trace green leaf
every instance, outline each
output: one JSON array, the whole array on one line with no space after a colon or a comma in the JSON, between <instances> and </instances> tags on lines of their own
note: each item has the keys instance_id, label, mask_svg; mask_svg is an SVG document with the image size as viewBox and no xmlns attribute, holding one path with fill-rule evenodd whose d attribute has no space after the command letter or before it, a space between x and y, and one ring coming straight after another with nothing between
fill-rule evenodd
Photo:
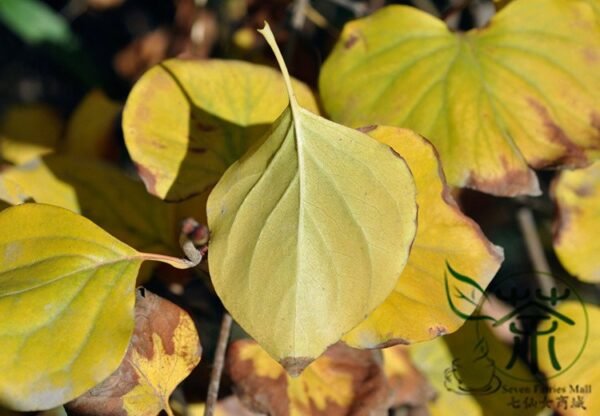
<instances>
[{"instance_id":1,"label":"green leaf","mask_svg":"<svg viewBox=\"0 0 600 416\"><path fill-rule=\"evenodd\" d=\"M581 166L600 156L600 29L597 15L587 2L578 0L516 0L501 10L486 27L463 33L452 33L442 21L411 7L401 6L387 7L370 16L347 24L333 52L324 64L319 83L325 109L335 121L354 127L377 123L410 128L430 139L439 152L449 181L452 185L469 187L497 195L540 194L539 185L532 168L559 166Z\"/></svg>"},{"instance_id":2,"label":"green leaf","mask_svg":"<svg viewBox=\"0 0 600 416\"><path fill-rule=\"evenodd\" d=\"M405 265L416 227L415 185L405 162L387 146L358 131L331 122L304 109L298 104L282 58L267 24L262 32L274 51L283 72L289 97L289 104L264 137L241 159L229 168L209 196L207 211L211 234L209 264L215 289L230 313L259 344L291 373L297 373L364 318L388 296Z\"/></svg>"},{"instance_id":3,"label":"green leaf","mask_svg":"<svg viewBox=\"0 0 600 416\"><path fill-rule=\"evenodd\" d=\"M77 39L71 31L67 20L43 2L36 0L2 0L0 3L0 20L19 36L26 42L32 44L36 44L44 42L48 42L70 47L76 46L78 42Z\"/></svg>"},{"instance_id":4,"label":"green leaf","mask_svg":"<svg viewBox=\"0 0 600 416\"><path fill-rule=\"evenodd\" d=\"M118 366L125 354L134 325L135 280L140 265L145 259L165 262L179 268L193 267L190 261L139 252L119 241L88 220L65 209L43 204L24 204L0 211L0 316L11 318L0 321L0 404L18 410L33 410L48 409L62 404L77 397L109 376Z\"/></svg>"},{"instance_id":5,"label":"green leaf","mask_svg":"<svg viewBox=\"0 0 600 416\"><path fill-rule=\"evenodd\" d=\"M148 71L136 84L129 96L123 114L123 128L127 147L149 192L167 200L180 200L201 192L214 185L229 166L244 154L249 147L267 131L269 126L279 115L286 105L285 96L280 93L285 84L280 74L271 68L239 61L206 60L200 61L174 60L164 62ZM315 100L310 90L302 83L294 81L299 101L310 110L318 112Z\"/></svg>"}]
</instances>

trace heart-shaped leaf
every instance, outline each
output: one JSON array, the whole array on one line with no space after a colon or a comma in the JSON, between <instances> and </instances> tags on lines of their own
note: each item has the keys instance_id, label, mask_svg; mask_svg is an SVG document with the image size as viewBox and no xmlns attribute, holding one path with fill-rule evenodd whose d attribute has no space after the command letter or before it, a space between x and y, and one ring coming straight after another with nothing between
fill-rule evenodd
<instances>
[{"instance_id":1,"label":"heart-shaped leaf","mask_svg":"<svg viewBox=\"0 0 600 416\"><path fill-rule=\"evenodd\" d=\"M415 232L416 212L414 185L411 174L403 160L387 146L358 131L333 123L302 108L296 100L287 71L270 30L267 25L262 32L273 49L283 71L289 96L289 104L258 145L227 170L209 197L207 208L209 226L211 233L209 265L214 286L225 306L246 331L260 343L262 347L292 373L298 372L362 320L388 296L404 267Z\"/></svg>"},{"instance_id":2,"label":"heart-shaped leaf","mask_svg":"<svg viewBox=\"0 0 600 416\"><path fill-rule=\"evenodd\" d=\"M134 326L133 312L135 296L134 289L138 269L143 260L158 260L180 268L187 268L194 265L189 261L139 252L119 241L85 218L65 209L43 204L25 204L0 211L0 316L4 317L0 323L0 403L17 410L36 410L54 407L77 397L109 376L119 365L125 354Z\"/></svg>"},{"instance_id":3,"label":"heart-shaped leaf","mask_svg":"<svg viewBox=\"0 0 600 416\"><path fill-rule=\"evenodd\" d=\"M107 379L67 406L69 410L79 416L92 415L101 415L154 416L163 410L169 415L173 415L169 402L169 398L175 388L199 363L202 350L194 324L190 316L183 310L174 304L142 288L137 291L135 310L135 328L125 357L118 369Z\"/></svg>"},{"instance_id":4,"label":"heart-shaped leaf","mask_svg":"<svg viewBox=\"0 0 600 416\"><path fill-rule=\"evenodd\" d=\"M166 200L180 200L202 191L215 184L230 165L245 153L252 143L262 136L285 107L287 101L281 91L284 87L284 82L280 74L271 68L239 61L206 60L200 61L169 60L149 70L136 84L128 98L123 115L123 128L127 147L149 192ZM295 81L294 85L300 102L310 110L318 112L312 92L302 83Z\"/></svg>"},{"instance_id":5,"label":"heart-shaped leaf","mask_svg":"<svg viewBox=\"0 0 600 416\"><path fill-rule=\"evenodd\" d=\"M250 340L240 340L231 345L228 355L228 369L236 388L236 393L244 404L256 412L281 416L298 415L377 415L386 414L391 392L376 352L353 349L342 344L337 344L329 348L325 354L313 362L300 376L293 378L255 342Z\"/></svg>"},{"instance_id":6,"label":"heart-shaped leaf","mask_svg":"<svg viewBox=\"0 0 600 416\"><path fill-rule=\"evenodd\" d=\"M557 220L555 225L554 248L558 257L563 265L568 271L582 280L588 282L596 283L600 282L600 238L600 176L600 162L597 162L586 168L572 171L563 171L554 182L552 192L558 208Z\"/></svg>"},{"instance_id":7,"label":"heart-shaped leaf","mask_svg":"<svg viewBox=\"0 0 600 416\"><path fill-rule=\"evenodd\" d=\"M438 19L414 8L403 6L389 6L368 17L347 24L334 50L325 63L320 78L320 88L325 108L333 120L355 127L376 123L410 128L430 139L440 153L446 174L453 185L470 187L498 195L539 194L538 182L532 169L558 165L581 166L600 155L600 26L592 8L585 1L543 0L516 0L501 10L486 27L463 33L453 33Z\"/></svg>"},{"instance_id":8,"label":"heart-shaped leaf","mask_svg":"<svg viewBox=\"0 0 600 416\"><path fill-rule=\"evenodd\" d=\"M462 214L450 194L435 151L432 145L424 139L411 131L392 127L372 126L365 129L371 136L388 145L405 159L415 178L419 210L417 232L406 267L399 276L395 288L385 301L368 318L344 337L344 341L353 346L363 348L394 344L422 341L457 330L474 310L483 294L483 290L495 275L503 258L502 249L491 244L474 221ZM471 284L459 282L466 296L456 295L456 274L471 277ZM445 275L450 279L452 302L448 301ZM462 316L453 309L453 305L460 309Z\"/></svg>"}]
</instances>

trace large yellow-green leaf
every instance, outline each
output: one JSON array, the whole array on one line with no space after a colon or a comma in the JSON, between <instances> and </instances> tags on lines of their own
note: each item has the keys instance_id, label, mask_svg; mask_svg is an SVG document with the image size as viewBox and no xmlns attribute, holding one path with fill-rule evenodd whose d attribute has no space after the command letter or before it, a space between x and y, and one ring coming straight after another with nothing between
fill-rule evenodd
<instances>
[{"instance_id":1,"label":"large yellow-green leaf","mask_svg":"<svg viewBox=\"0 0 600 416\"><path fill-rule=\"evenodd\" d=\"M68 404L67 408L78 415L101 415L154 416L163 410L170 416L174 415L169 403L170 395L180 382L187 377L199 362L202 350L199 338L192 319L186 312L174 304L140 287L136 294L135 317L135 328L126 355L118 369L105 380L82 396Z\"/></svg>"},{"instance_id":2,"label":"large yellow-green leaf","mask_svg":"<svg viewBox=\"0 0 600 416\"><path fill-rule=\"evenodd\" d=\"M572 274L587 282L600 282L600 162L596 162L589 167L577 170L561 172L553 185L552 193L558 207L558 214L555 226L554 247L557 255L564 267Z\"/></svg>"},{"instance_id":3,"label":"large yellow-green leaf","mask_svg":"<svg viewBox=\"0 0 600 416\"><path fill-rule=\"evenodd\" d=\"M340 343L329 348L325 354L313 362L300 376L293 378L255 342L250 340L241 340L233 343L229 349L227 367L237 394L241 401L253 411L276 416L294 416L309 415L313 416L380 415L387 414L387 409L390 403L391 391L376 352L353 349Z\"/></svg>"},{"instance_id":4,"label":"large yellow-green leaf","mask_svg":"<svg viewBox=\"0 0 600 416\"><path fill-rule=\"evenodd\" d=\"M575 325L559 325L554 333L554 347L559 363L574 363L571 367L554 377L556 370L549 359L542 360L539 368L549 376L548 384L551 389L548 395L555 410L562 415L595 415L600 413L600 397L597 392L600 381L600 371L598 364L600 357L600 351L597 344L600 339L600 327L598 323L600 319L600 307L596 305L571 301L562 303L557 307L557 311L564 315L575 319ZM583 319L582 313L585 309L587 320Z\"/></svg>"},{"instance_id":5,"label":"large yellow-green leaf","mask_svg":"<svg viewBox=\"0 0 600 416\"><path fill-rule=\"evenodd\" d=\"M462 214L450 194L435 151L429 142L409 130L382 126L364 129L374 138L390 146L406 160L415 180L419 210L417 232L406 267L399 276L395 288L385 301L360 325L344 336L343 340L352 346L366 348L397 343L409 343L426 340L457 330L464 322L464 318L456 314L447 300L445 277L449 272L448 265L461 274L471 277L482 289L487 286L497 271L503 258L502 249L491 244L474 221ZM464 316L471 315L483 293L479 293L470 303L461 302L460 309Z\"/></svg>"},{"instance_id":6,"label":"large yellow-green leaf","mask_svg":"<svg viewBox=\"0 0 600 416\"><path fill-rule=\"evenodd\" d=\"M368 17L347 24L333 52L324 65L320 80L320 90L326 110L334 120L355 127L376 123L410 128L430 139L439 151L449 182L454 185L470 187L498 195L539 194L538 182L532 169L558 165L581 165L600 155L600 28L590 4L577 0L516 0L501 10L485 28L459 33L450 32L444 22L414 8L403 6L390 6Z\"/></svg>"},{"instance_id":7,"label":"large yellow-green leaf","mask_svg":"<svg viewBox=\"0 0 600 416\"><path fill-rule=\"evenodd\" d=\"M24 204L0 211L0 308L0 404L18 410L48 409L73 399L100 382L116 369L125 354L134 324L133 312L135 295L134 288L138 269L143 260L159 260L180 268L193 266L189 261L138 252L105 232L87 219L62 208L41 204Z\"/></svg>"},{"instance_id":8,"label":"large yellow-green leaf","mask_svg":"<svg viewBox=\"0 0 600 416\"><path fill-rule=\"evenodd\" d=\"M37 202L45 203L63 207L87 217L121 240L141 250L156 252L171 253L179 248L175 238L173 212L175 208L146 193L142 183L129 177L119 170L105 163L68 156L53 155L40 159L36 159L22 165L7 169L0 174L0 199L5 199L14 204L20 203L19 198L31 197Z\"/></svg>"},{"instance_id":9,"label":"large yellow-green leaf","mask_svg":"<svg viewBox=\"0 0 600 416\"><path fill-rule=\"evenodd\" d=\"M0 154L4 159L14 163L22 163L55 150L63 131L63 122L58 112L49 106L40 104L41 105L16 106L8 109L4 115L0 124Z\"/></svg>"},{"instance_id":10,"label":"large yellow-green leaf","mask_svg":"<svg viewBox=\"0 0 600 416\"><path fill-rule=\"evenodd\" d=\"M200 61L168 60L151 69L137 82L127 101L123 116L123 128L127 147L149 192L167 200L179 200L200 192L215 184L226 169L235 161L244 154L251 144L264 134L286 105L283 79L279 73L271 68L239 61L206 60ZM318 112L312 92L302 83L294 81L300 103L313 112Z\"/></svg>"},{"instance_id":11,"label":"large yellow-green leaf","mask_svg":"<svg viewBox=\"0 0 600 416\"><path fill-rule=\"evenodd\" d=\"M281 56L267 26L263 33L274 50L286 79L289 104L261 141L241 159L228 169L210 195L207 207L209 227L211 231L209 265L214 286L225 306L246 331L257 340L268 353L293 373L300 370L364 318L388 296L405 264L415 234L416 212L414 183L406 164L392 149L360 132L328 121L302 108L297 102Z\"/></svg>"}]
</instances>

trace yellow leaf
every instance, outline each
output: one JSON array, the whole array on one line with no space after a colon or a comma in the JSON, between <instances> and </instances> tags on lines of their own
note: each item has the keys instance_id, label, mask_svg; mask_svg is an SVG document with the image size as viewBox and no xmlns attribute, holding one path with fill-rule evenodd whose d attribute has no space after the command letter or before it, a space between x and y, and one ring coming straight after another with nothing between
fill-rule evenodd
<instances>
[{"instance_id":1,"label":"yellow leaf","mask_svg":"<svg viewBox=\"0 0 600 416\"><path fill-rule=\"evenodd\" d=\"M59 114L53 109L45 105L30 105L28 106L18 106L10 108L4 116L0 128L0 154L4 159L16 164L22 163L55 150L62 135L63 122Z\"/></svg>"},{"instance_id":2,"label":"yellow leaf","mask_svg":"<svg viewBox=\"0 0 600 416\"><path fill-rule=\"evenodd\" d=\"M116 142L112 139L115 135L117 118L122 106L118 103L106 97L101 90L93 90L85 96L74 111L67 125L64 146L66 152L80 156L87 157L98 157L107 156L110 152L112 146L116 146Z\"/></svg>"},{"instance_id":3,"label":"yellow leaf","mask_svg":"<svg viewBox=\"0 0 600 416\"><path fill-rule=\"evenodd\" d=\"M516 0L501 10L485 28L459 33L452 33L442 21L417 9L405 6L389 6L370 16L347 24L333 52L324 65L319 82L325 108L333 120L355 127L376 123L410 128L430 139L439 152L450 183L498 195L539 194L538 180L531 169L559 165L581 166L600 155L600 26L590 5L578 0Z\"/></svg>"},{"instance_id":4,"label":"yellow leaf","mask_svg":"<svg viewBox=\"0 0 600 416\"><path fill-rule=\"evenodd\" d=\"M75 398L103 380L117 368L125 353L133 328L134 286L139 265L145 260L158 260L183 269L194 265L189 261L139 252L117 240L88 220L65 209L43 204L24 204L0 211L0 316L11 318L0 321L0 404L18 410L33 410L48 409Z\"/></svg>"},{"instance_id":5,"label":"yellow leaf","mask_svg":"<svg viewBox=\"0 0 600 416\"><path fill-rule=\"evenodd\" d=\"M555 410L566 416L579 415L595 415L600 413L600 397L596 390L600 384L600 372L598 365L600 354L597 343L600 338L600 328L598 324L600 317L600 307L596 305L571 301L562 303L557 307L557 311L575 320L575 325L559 325L554 333L554 347L560 365L573 364L570 368L555 376L557 370L547 356L540 363L540 368L549 377L548 384L550 388L549 397L553 402ZM582 311L587 315L583 320Z\"/></svg>"},{"instance_id":6,"label":"yellow leaf","mask_svg":"<svg viewBox=\"0 0 600 416\"><path fill-rule=\"evenodd\" d=\"M135 328L126 355L118 369L108 378L85 394L69 404L68 409L78 414L94 414L111 415L122 414L134 416L154 416L163 410L170 416L174 414L169 404L169 397L180 382L187 377L200 361L202 349L193 321L185 311L172 303L142 288L137 291L135 310Z\"/></svg>"},{"instance_id":7,"label":"yellow leaf","mask_svg":"<svg viewBox=\"0 0 600 416\"><path fill-rule=\"evenodd\" d=\"M23 202L10 195L30 197L39 202L59 206L84 215L122 241L141 250L169 254L179 253L179 247L175 237L174 207L163 202L148 194L141 183L129 177L119 170L109 165L98 161L81 159L74 156L51 155L39 160L33 160L25 164L7 169L0 174L0 197L13 204Z\"/></svg>"},{"instance_id":8,"label":"yellow leaf","mask_svg":"<svg viewBox=\"0 0 600 416\"><path fill-rule=\"evenodd\" d=\"M428 402L432 401L436 399L436 393L425 377L415 366L412 362L406 348L386 348L382 350L384 366L384 372L389 385L393 392L393 398L391 402L391 408L404 407L408 407L412 409L418 409L422 412L426 409Z\"/></svg>"},{"instance_id":9,"label":"yellow leaf","mask_svg":"<svg viewBox=\"0 0 600 416\"><path fill-rule=\"evenodd\" d=\"M503 258L502 249L491 244L485 237L477 224L462 213L454 201L447 186L435 151L429 142L409 130L382 126L372 126L366 129L372 137L390 146L405 159L415 179L419 209L417 233L405 268L399 276L395 288L385 301L363 322L344 336L343 340L350 345L359 348L367 348L398 343L410 343L427 340L457 330L464 322L464 318L455 314L446 298L445 276L448 264L462 274L471 277L482 289L487 286L497 271ZM466 317L472 313L480 298L481 292L469 304L461 304L461 310Z\"/></svg>"},{"instance_id":10,"label":"yellow leaf","mask_svg":"<svg viewBox=\"0 0 600 416\"><path fill-rule=\"evenodd\" d=\"M249 340L242 340L231 344L228 356L228 369L240 400L253 411L280 416L321 415L379 414L387 409L390 395L390 391L380 364L375 352L353 349L341 344L334 345L323 355L306 368L302 374L294 378L288 375L283 367L270 357L256 342Z\"/></svg>"},{"instance_id":11,"label":"yellow leaf","mask_svg":"<svg viewBox=\"0 0 600 416\"><path fill-rule=\"evenodd\" d=\"M252 143L262 136L286 105L285 97L281 92L285 85L280 74L270 68L239 61L206 60L202 61L169 60L149 70L137 83L128 97L123 116L123 128L127 147L149 192L166 200L180 200L202 191L216 183L226 169L246 152ZM311 111L318 112L312 92L302 83L295 81L294 85L301 103Z\"/></svg>"},{"instance_id":12,"label":"yellow leaf","mask_svg":"<svg viewBox=\"0 0 600 416\"><path fill-rule=\"evenodd\" d=\"M554 183L552 193L558 207L558 217L555 225L554 248L559 259L565 268L572 274L587 282L600 283L600 241L600 179L600 162L596 162L587 168L571 171L562 171Z\"/></svg>"},{"instance_id":13,"label":"yellow leaf","mask_svg":"<svg viewBox=\"0 0 600 416\"><path fill-rule=\"evenodd\" d=\"M362 320L388 296L405 265L416 228L416 204L412 177L404 161L388 147L359 132L331 122L305 110L297 103L283 61L267 25L262 32L275 51L286 80L290 103L260 142L240 160L230 167L210 194L207 207L208 222L211 233L209 264L212 280L217 293L234 318L263 348L292 373L298 372Z\"/></svg>"},{"instance_id":14,"label":"yellow leaf","mask_svg":"<svg viewBox=\"0 0 600 416\"><path fill-rule=\"evenodd\" d=\"M391 349L407 349L414 364L427 378L437 393L435 400L428 403L429 413L433 416L454 416L537 415L544 408L542 386L536 382L528 368L522 361L518 360L508 374L502 366L511 358L512 349L497 339L484 322L468 321L455 333L427 342L407 346L396 346ZM522 404L526 397L537 404L527 407ZM512 397L519 401L519 408L514 408L511 404ZM517 378L531 380L524 381Z\"/></svg>"}]
</instances>

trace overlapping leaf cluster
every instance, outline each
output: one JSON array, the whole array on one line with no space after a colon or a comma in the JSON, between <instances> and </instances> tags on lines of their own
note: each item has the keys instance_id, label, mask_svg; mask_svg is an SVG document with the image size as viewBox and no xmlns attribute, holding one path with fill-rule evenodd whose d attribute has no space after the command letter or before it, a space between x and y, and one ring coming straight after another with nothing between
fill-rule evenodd
<instances>
[{"instance_id":1,"label":"overlapping leaf cluster","mask_svg":"<svg viewBox=\"0 0 600 416\"><path fill-rule=\"evenodd\" d=\"M59 124L45 138L20 128L18 112L4 122L2 158L14 164L0 172L0 199L13 206L0 212L0 315L12 316L0 324L0 402L17 410L47 409L74 399L73 410L104 406L109 413L154 414L162 410L172 414L167 398L200 359L198 336L187 314L172 305L159 307L134 291L142 261L159 261L184 269L198 264L178 257L178 220L192 212L210 228L209 267L212 284L228 312L256 342L237 344L230 354L230 373L253 410L278 414L359 414L398 405L431 408L432 390L406 353L388 349L383 368L376 352L355 350L426 341L458 330L477 306L482 293L448 300L447 272L469 277L483 291L500 267L503 251L486 240L478 225L461 213L451 195L437 152L451 183L501 195L535 194L540 191L532 167L582 166L599 156L600 82L600 27L594 1L518 0L499 13L486 28L463 34L450 33L442 22L408 7L390 7L347 26L321 74L320 91L331 120L321 117L311 89L290 77L268 25L261 31L274 52L282 73L262 66L236 61L166 61L146 73L133 89L123 112L123 129L128 150L145 185L94 157L106 154L105 136L85 130L87 111L78 111L63 138ZM582 231L599 225L591 213L598 191L594 164L590 180L583 171L562 174L554 192L564 215L556 248L560 257L567 260ZM93 118L96 132L113 122L119 106L102 100L104 120ZM597 279L597 265L578 261L573 271L589 281ZM410 393L395 386L407 377L421 389ZM364 402L365 384L379 385ZM36 114L55 121L48 109L36 109ZM423 348L444 348L440 339ZM544 19L531 18L543 7Z\"/></svg>"}]
</instances>

